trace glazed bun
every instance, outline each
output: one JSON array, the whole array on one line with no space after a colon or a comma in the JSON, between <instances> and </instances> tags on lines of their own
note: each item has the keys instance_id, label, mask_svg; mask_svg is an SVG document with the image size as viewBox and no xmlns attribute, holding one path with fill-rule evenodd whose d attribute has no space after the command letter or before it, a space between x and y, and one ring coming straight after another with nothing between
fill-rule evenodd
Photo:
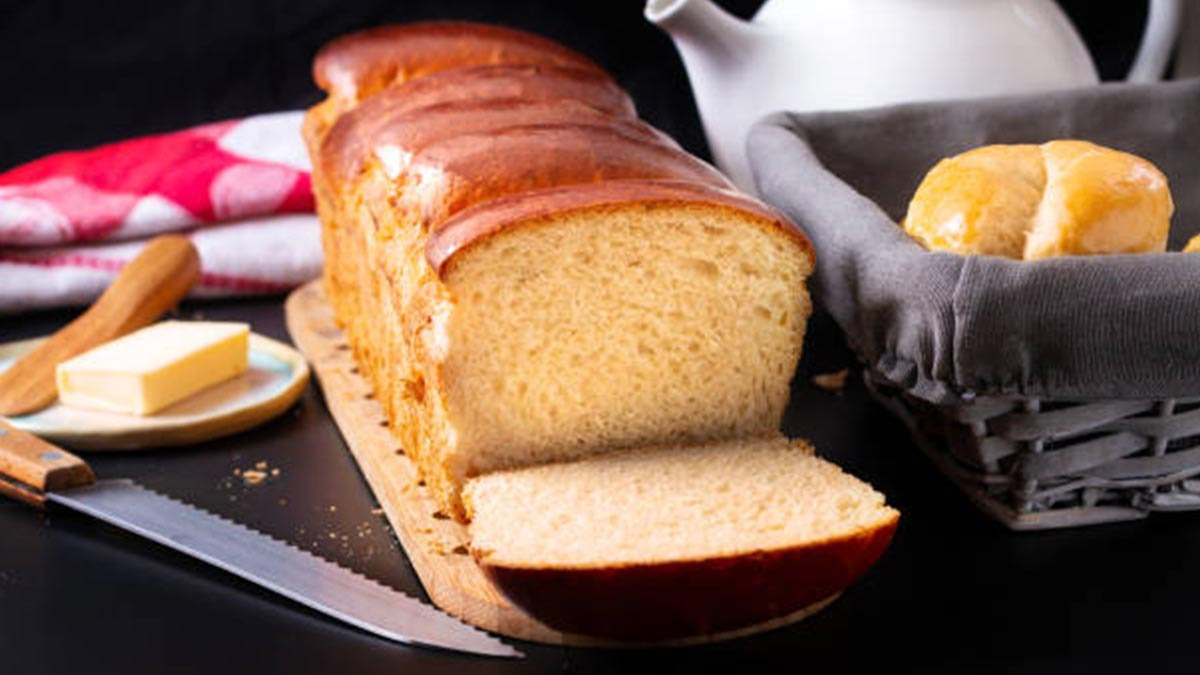
<instances>
[{"instance_id":1,"label":"glazed bun","mask_svg":"<svg viewBox=\"0 0 1200 675\"><path fill-rule=\"evenodd\" d=\"M1166 178L1153 164L1137 156L1078 140L1058 140L1039 145L988 145L941 161L927 174L914 195L902 225L908 233L929 248L963 254L993 255L1026 260L1033 260L1065 255L1161 252L1165 250L1173 206Z\"/></svg>"}]
</instances>

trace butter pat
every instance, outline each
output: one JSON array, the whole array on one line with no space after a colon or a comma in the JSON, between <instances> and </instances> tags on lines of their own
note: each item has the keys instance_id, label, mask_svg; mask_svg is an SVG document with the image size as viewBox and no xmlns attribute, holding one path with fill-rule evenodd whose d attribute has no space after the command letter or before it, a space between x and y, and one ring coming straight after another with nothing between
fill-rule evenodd
<instances>
[{"instance_id":1,"label":"butter pat","mask_svg":"<svg viewBox=\"0 0 1200 675\"><path fill-rule=\"evenodd\" d=\"M150 415L203 390L241 374L247 370L249 325L243 323L167 321L147 327L93 349L58 365L56 372L57 386L60 399L66 405L142 415Z\"/></svg>"}]
</instances>

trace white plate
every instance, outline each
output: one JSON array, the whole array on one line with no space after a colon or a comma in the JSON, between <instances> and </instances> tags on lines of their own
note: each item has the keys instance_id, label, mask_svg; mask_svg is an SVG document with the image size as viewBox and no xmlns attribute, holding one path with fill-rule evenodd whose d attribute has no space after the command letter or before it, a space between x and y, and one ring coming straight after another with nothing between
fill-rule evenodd
<instances>
[{"instance_id":1,"label":"white plate","mask_svg":"<svg viewBox=\"0 0 1200 675\"><path fill-rule=\"evenodd\" d=\"M240 376L194 395L150 416L138 416L76 408L56 403L36 413L6 418L15 426L55 443L83 450L125 450L195 443L245 430L269 420L289 408L304 391L310 372L306 359L295 350L280 342L252 333L249 338L249 370ZM0 373L8 368L15 360L38 344L41 339L0 344Z\"/></svg>"}]
</instances>

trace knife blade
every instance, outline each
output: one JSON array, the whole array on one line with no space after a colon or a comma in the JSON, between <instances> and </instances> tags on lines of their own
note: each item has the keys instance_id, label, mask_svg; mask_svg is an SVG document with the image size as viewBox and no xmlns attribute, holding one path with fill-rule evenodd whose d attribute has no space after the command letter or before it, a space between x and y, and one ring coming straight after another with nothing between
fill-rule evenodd
<instances>
[{"instance_id":1,"label":"knife blade","mask_svg":"<svg viewBox=\"0 0 1200 675\"><path fill-rule=\"evenodd\" d=\"M50 502L78 511L213 565L341 621L393 641L488 656L521 657L523 653L493 637L403 593L263 533L121 479L96 481L86 462L70 453L0 420L0 492L38 506Z\"/></svg>"}]
</instances>

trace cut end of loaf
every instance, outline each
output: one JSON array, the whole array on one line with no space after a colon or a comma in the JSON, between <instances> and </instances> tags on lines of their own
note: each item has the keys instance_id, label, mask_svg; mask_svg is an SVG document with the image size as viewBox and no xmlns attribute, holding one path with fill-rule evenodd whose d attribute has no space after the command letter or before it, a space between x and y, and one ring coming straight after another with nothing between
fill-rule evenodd
<instances>
[{"instance_id":1,"label":"cut end of loaf","mask_svg":"<svg viewBox=\"0 0 1200 675\"><path fill-rule=\"evenodd\" d=\"M685 447L646 449L489 475L470 481L464 495L473 520L470 526L472 552L500 589L524 610L557 629L615 639L673 639L736 630L785 616L844 590L874 564L889 543L900 516L875 489L814 455L806 442L767 438Z\"/></svg>"},{"instance_id":2,"label":"cut end of loaf","mask_svg":"<svg viewBox=\"0 0 1200 675\"><path fill-rule=\"evenodd\" d=\"M756 222L749 213L691 202L609 205L533 219L478 242L460 254L443 278L454 299L442 342L448 347L442 368L455 443L447 452L449 474L464 478L496 470L570 458L617 448L765 435L776 430L789 395L788 386L801 350L810 304L802 288L812 265L806 249L773 224Z\"/></svg>"}]
</instances>

